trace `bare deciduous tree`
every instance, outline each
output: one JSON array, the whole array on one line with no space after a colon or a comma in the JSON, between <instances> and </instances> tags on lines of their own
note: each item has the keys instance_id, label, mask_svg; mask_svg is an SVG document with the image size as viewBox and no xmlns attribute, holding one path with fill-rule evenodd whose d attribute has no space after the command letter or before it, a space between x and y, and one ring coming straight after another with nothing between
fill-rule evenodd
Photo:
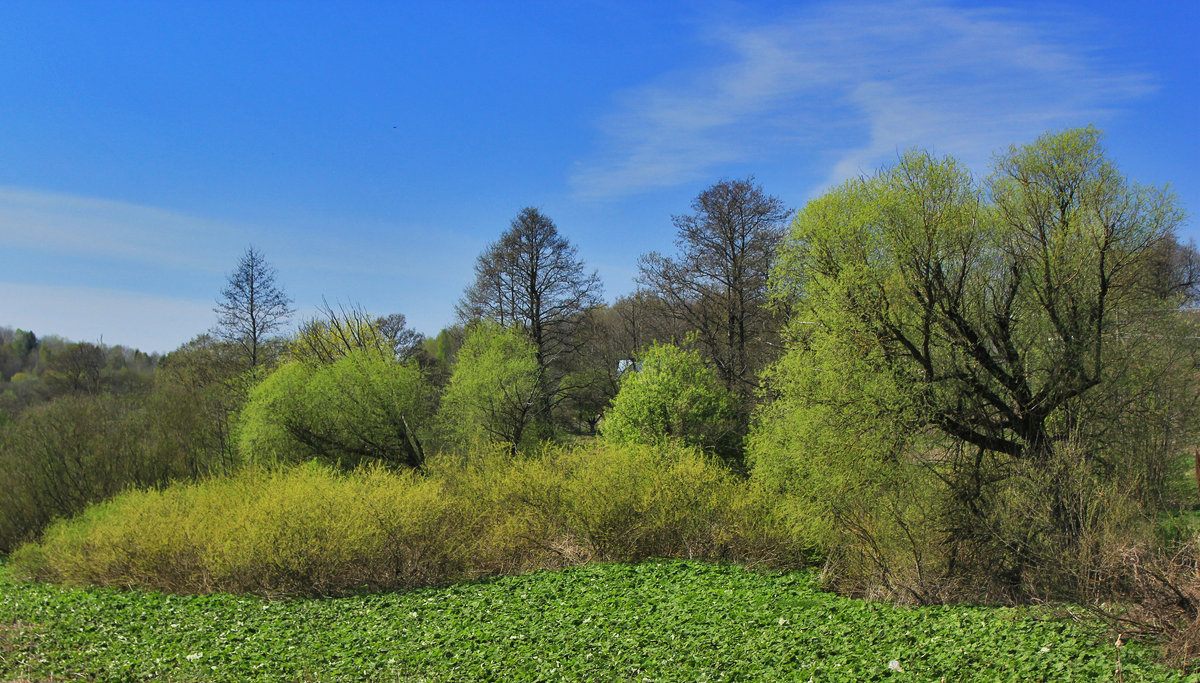
<instances>
[{"instance_id":1,"label":"bare deciduous tree","mask_svg":"<svg viewBox=\"0 0 1200 683\"><path fill-rule=\"evenodd\" d=\"M675 259L651 252L639 261L639 282L666 304L670 314L695 333L728 389L747 398L756 384L768 338L775 334L776 325L767 308L767 279L789 212L780 199L767 195L751 176L743 180L723 180L705 190L692 202L693 214L673 217L680 254Z\"/></svg>"},{"instance_id":2,"label":"bare deciduous tree","mask_svg":"<svg viewBox=\"0 0 1200 683\"><path fill-rule=\"evenodd\" d=\"M293 314L292 301L276 282L276 270L266 262L261 252L250 246L240 260L235 271L231 273L214 310L218 315L218 323L213 333L220 339L238 345L251 368L263 363L263 347L270 334L284 326Z\"/></svg>"},{"instance_id":3,"label":"bare deciduous tree","mask_svg":"<svg viewBox=\"0 0 1200 683\"><path fill-rule=\"evenodd\" d=\"M517 326L526 332L535 345L539 367L546 368L574 345L574 330L581 320L580 313L600 303L601 285L595 272L588 274L574 247L558 231L552 220L535 208L525 208L512 222L510 229L479 256L475 268L476 278L457 305L458 314L464 321L491 320L503 326Z\"/></svg>"},{"instance_id":4,"label":"bare deciduous tree","mask_svg":"<svg viewBox=\"0 0 1200 683\"><path fill-rule=\"evenodd\" d=\"M357 305L332 305L325 301L319 309L317 317L302 323L289 346L289 358L331 364L352 352L366 351L384 360L404 361L416 355L424 341L424 335L408 327L405 315L396 313L380 317L369 314Z\"/></svg>"}]
</instances>

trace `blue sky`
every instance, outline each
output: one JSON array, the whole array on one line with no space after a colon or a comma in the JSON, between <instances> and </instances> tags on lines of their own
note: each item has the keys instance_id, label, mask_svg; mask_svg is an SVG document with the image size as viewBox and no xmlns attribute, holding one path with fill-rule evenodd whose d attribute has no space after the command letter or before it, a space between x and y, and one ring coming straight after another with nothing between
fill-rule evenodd
<instances>
[{"instance_id":1,"label":"blue sky","mask_svg":"<svg viewBox=\"0 0 1200 683\"><path fill-rule=\"evenodd\" d=\"M1105 131L1108 151L1130 178L1172 186L1189 213L1200 213L1200 3L1191 2L846 2L352 2L3 2L0 10L0 325L166 352L213 325L213 301L237 259L250 243L265 253L303 318L326 298L380 314L399 312L430 335L453 321L453 305L471 279L474 259L524 206L539 206L600 273L609 299L631 291L640 253L673 250L672 214L686 213L695 194L719 179L755 175L764 188L796 208L835 182L882 167L911 145L955 155L982 174L993 151L1050 130L1093 123ZM1200 222L1191 219L1183 236L1200 240Z\"/></svg>"}]
</instances>

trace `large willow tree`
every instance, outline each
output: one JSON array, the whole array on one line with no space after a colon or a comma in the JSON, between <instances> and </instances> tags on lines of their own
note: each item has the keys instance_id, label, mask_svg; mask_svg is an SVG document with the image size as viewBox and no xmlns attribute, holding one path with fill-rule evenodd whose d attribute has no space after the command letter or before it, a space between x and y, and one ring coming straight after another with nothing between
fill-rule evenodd
<instances>
[{"instance_id":1,"label":"large willow tree","mask_svg":"<svg viewBox=\"0 0 1200 683\"><path fill-rule=\"evenodd\" d=\"M1160 253L1184 217L1169 192L1128 181L1105 156L1098 131L1090 128L1045 135L1030 145L1011 148L995 158L992 175L979 183L957 161L914 151L872 178L852 180L813 201L799 214L783 244L773 278L775 291L799 311L789 328L790 351L771 374L780 399L760 416L753 456L759 476L786 490L806 486L804 495L827 533L861 540L881 577L896 576L882 542L884 519L916 563L914 583L929 583L928 570L953 573L973 552L1002 585L1021 586L1043 548L1081 543L1104 496L1091 494L1116 481L1143 504L1160 495L1178 441L1190 433L1186 412L1195 394L1180 385L1193 373L1178 300L1163 295Z\"/></svg>"}]
</instances>

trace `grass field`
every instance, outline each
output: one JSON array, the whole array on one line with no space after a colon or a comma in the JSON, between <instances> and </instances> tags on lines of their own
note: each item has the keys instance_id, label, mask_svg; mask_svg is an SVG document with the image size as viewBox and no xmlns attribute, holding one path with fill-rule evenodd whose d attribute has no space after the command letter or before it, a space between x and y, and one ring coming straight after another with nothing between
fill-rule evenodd
<instances>
[{"instance_id":1,"label":"grass field","mask_svg":"<svg viewBox=\"0 0 1200 683\"><path fill-rule=\"evenodd\" d=\"M595 565L432 589L344 598L276 601L229 595L181 596L102 589L72 589L16 582L0 567L0 680L203 681L288 680L344 681L473 680L888 680L1113 680L1120 664L1122 680L1183 680L1184 675L1156 666L1152 647L1134 642L1117 649L1109 632L1093 622L1073 621L1062 610L967 607L895 608L821 593L810 573L760 574L735 566L664 560L633 565Z\"/></svg>"}]
</instances>

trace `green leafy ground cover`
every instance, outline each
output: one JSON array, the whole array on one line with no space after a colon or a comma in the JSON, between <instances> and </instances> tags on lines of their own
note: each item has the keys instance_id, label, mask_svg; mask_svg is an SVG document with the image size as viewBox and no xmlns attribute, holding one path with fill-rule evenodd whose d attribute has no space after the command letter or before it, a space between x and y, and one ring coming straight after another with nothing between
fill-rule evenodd
<instances>
[{"instance_id":1,"label":"green leafy ground cover","mask_svg":"<svg viewBox=\"0 0 1200 683\"><path fill-rule=\"evenodd\" d=\"M1154 649L1135 642L1117 649L1102 625L1058 619L1049 610L969 607L895 608L820 593L809 573L759 574L734 566L665 560L632 565L595 565L448 587L345 598L275 601L231 595L182 596L104 589L72 589L16 582L0 567L0 680L45 679L219 681L272 680L784 680L1112 680L1120 656L1124 681L1184 679L1184 675L1153 664ZM889 670L889 661L897 660L903 672Z\"/></svg>"}]
</instances>

